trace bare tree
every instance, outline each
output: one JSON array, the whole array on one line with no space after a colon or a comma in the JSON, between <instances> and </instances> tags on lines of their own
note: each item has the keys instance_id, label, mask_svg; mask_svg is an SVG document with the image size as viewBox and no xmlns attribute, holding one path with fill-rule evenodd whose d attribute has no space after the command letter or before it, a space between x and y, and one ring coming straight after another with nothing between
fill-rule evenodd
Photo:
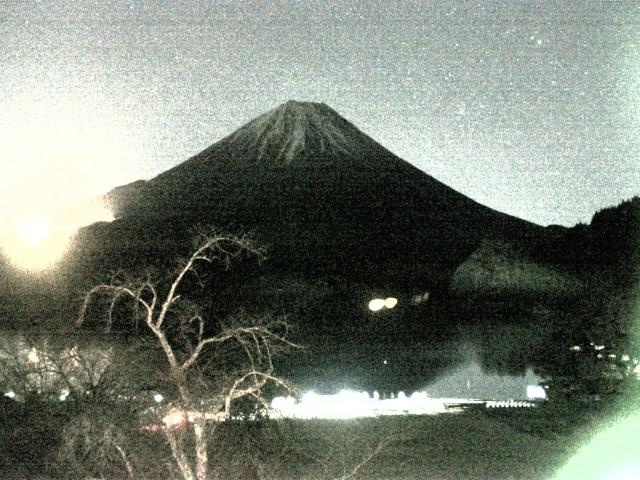
<instances>
[{"instance_id":1,"label":"bare tree","mask_svg":"<svg viewBox=\"0 0 640 480\"><path fill-rule=\"evenodd\" d=\"M111 477L122 477L123 468L129 478L135 478L136 474L128 447L130 435L123 426L125 418L116 418L108 411L102 408L96 413L95 408L101 406L95 405L92 411L80 411L65 425L63 438L63 442L58 452L58 460L63 464L69 462L76 468L70 469L79 476L86 476L91 470L96 469L100 475L104 475L106 469Z\"/></svg>"},{"instance_id":2,"label":"bare tree","mask_svg":"<svg viewBox=\"0 0 640 480\"><path fill-rule=\"evenodd\" d=\"M187 480L203 480L209 476L208 432L213 424L233 416L235 406L240 399L250 399L267 407L262 394L267 384L287 385L274 374L273 355L295 346L287 337L287 323L281 318L254 318L242 313L227 321L207 322L197 305L186 298L185 280L193 274L197 279L196 265L203 263L222 262L227 268L232 260L247 254L263 257L264 251L248 238L211 234L198 237L193 253L177 269L165 287L147 278L140 281L114 282L96 285L86 294L78 319L79 325L86 321L91 305L98 299L107 299L106 330L112 329L116 309L123 299L129 299L136 308L137 314L158 344L163 354L169 379L176 389L176 396L170 409L164 412L165 433L175 462L183 478ZM242 357L242 363L229 361L231 351ZM185 434L192 434L193 441L185 441ZM202 392L207 392L207 398L202 398Z\"/></svg>"},{"instance_id":3,"label":"bare tree","mask_svg":"<svg viewBox=\"0 0 640 480\"><path fill-rule=\"evenodd\" d=\"M105 372L109 368L114 348L94 346L90 348L84 348L76 342L58 342L50 336L34 339L28 339L21 335L3 335L0 339L0 387L13 391L17 398L35 397L44 400L61 397L79 397L88 389L92 389L100 383Z\"/></svg>"}]
</instances>

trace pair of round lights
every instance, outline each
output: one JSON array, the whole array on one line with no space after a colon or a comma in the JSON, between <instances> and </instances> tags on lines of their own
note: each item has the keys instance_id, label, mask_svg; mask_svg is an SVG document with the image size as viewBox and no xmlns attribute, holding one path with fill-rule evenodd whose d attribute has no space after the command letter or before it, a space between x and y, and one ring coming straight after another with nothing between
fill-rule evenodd
<instances>
[{"instance_id":1,"label":"pair of round lights","mask_svg":"<svg viewBox=\"0 0 640 480\"><path fill-rule=\"evenodd\" d=\"M385 299L376 298L370 301L368 305L369 310L376 312L381 310L385 308L390 309L394 308L398 302L397 298L393 297L389 297Z\"/></svg>"}]
</instances>

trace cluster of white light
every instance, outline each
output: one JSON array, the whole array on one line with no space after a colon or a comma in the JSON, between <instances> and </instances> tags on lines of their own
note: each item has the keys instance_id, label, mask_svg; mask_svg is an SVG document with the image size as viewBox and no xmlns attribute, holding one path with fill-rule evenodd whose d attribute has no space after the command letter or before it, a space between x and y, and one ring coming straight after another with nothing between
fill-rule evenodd
<instances>
[{"instance_id":1,"label":"cluster of white light","mask_svg":"<svg viewBox=\"0 0 640 480\"><path fill-rule=\"evenodd\" d=\"M487 409L488 408L531 408L535 407L535 403L528 401L517 401L510 399L511 400L491 401L487 401L485 405Z\"/></svg>"},{"instance_id":2,"label":"cluster of white light","mask_svg":"<svg viewBox=\"0 0 640 480\"><path fill-rule=\"evenodd\" d=\"M465 404L470 401L466 399L444 398L432 398L425 392L419 391L407 396L401 391L395 398L381 399L375 391L372 397L366 392L360 392L349 390L343 390L333 395L321 395L311 391L306 393L298 400L292 397L275 397L271 404L271 416L276 417L307 419L313 418L322 419L347 419L363 417L372 417L388 415L434 415L458 411L447 406L453 404Z\"/></svg>"},{"instance_id":3,"label":"cluster of white light","mask_svg":"<svg viewBox=\"0 0 640 480\"><path fill-rule=\"evenodd\" d=\"M368 305L369 310L376 312L381 310L384 308L391 309L395 307L398 302L397 298L393 297L389 297L385 299L378 298L371 300Z\"/></svg>"},{"instance_id":4,"label":"cluster of white light","mask_svg":"<svg viewBox=\"0 0 640 480\"><path fill-rule=\"evenodd\" d=\"M526 395L529 400L544 400L548 397L545 388L541 385L528 385L526 389Z\"/></svg>"},{"instance_id":5,"label":"cluster of white light","mask_svg":"<svg viewBox=\"0 0 640 480\"><path fill-rule=\"evenodd\" d=\"M603 344L597 344L591 341L590 345L593 350L602 353L597 353L596 357L599 359L609 358L612 359L616 359L620 358L621 362L633 362L634 365L638 365L638 361L636 358L632 358L629 354L625 353L610 353L602 352L607 347ZM582 347L579 345L574 345L570 347L570 351L578 352L582 351Z\"/></svg>"}]
</instances>

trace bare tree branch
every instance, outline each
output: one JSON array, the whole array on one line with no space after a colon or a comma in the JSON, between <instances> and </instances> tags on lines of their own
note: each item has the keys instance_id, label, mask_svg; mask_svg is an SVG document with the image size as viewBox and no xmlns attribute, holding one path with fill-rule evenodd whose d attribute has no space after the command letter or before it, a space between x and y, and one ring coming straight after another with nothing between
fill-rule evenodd
<instances>
[{"instance_id":1,"label":"bare tree branch","mask_svg":"<svg viewBox=\"0 0 640 480\"><path fill-rule=\"evenodd\" d=\"M182 300L180 290L187 275L193 272L197 277L196 266L200 263L221 262L228 269L231 262L247 253L261 258L265 252L249 238L205 233L198 238L198 242L192 254L180 264L165 290L152 282L150 277L138 282L124 283L114 280L112 284L101 284L94 287L86 294L77 321L78 325L84 323L93 299L104 295L109 298L106 331L112 329L114 312L122 297L131 298L135 307L142 310L145 323L154 336L165 356L171 380L177 388L179 396L177 411L193 421L194 452L186 454L187 442L182 442L176 431L165 427L167 439L174 459L183 477L188 480L206 480L208 473L207 437L206 430L208 423L220 421L232 415L233 402L244 397L253 398L260 406L269 407L262 397L262 391L268 382L289 389L285 382L274 375L273 354L297 346L287 338L288 326L283 319L266 318L259 321L244 314L238 316L227 325L220 325L218 332L207 336L205 320L196 307L187 300ZM204 381L199 365L216 360L223 388L212 407L202 408L194 399L195 386ZM245 368L237 371L230 382L227 363L218 354L225 355L231 345L245 356ZM167 328L169 318L178 320L178 334ZM119 451L121 457L126 460L126 452ZM190 458L195 458L195 465L191 464ZM130 477L133 471L127 467Z\"/></svg>"},{"instance_id":2,"label":"bare tree branch","mask_svg":"<svg viewBox=\"0 0 640 480\"><path fill-rule=\"evenodd\" d=\"M383 439L378 443L376 447L372 449L362 457L358 463L352 467L351 471L345 474L338 479L340 480L350 480L356 477L357 473L367 464L377 456L391 443L392 443L392 439Z\"/></svg>"}]
</instances>

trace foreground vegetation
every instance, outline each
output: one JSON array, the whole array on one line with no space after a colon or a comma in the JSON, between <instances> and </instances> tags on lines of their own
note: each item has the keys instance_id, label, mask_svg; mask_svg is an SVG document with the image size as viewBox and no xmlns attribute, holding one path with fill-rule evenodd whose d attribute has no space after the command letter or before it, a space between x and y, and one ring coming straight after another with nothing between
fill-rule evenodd
<instances>
[{"instance_id":1,"label":"foreground vegetation","mask_svg":"<svg viewBox=\"0 0 640 480\"><path fill-rule=\"evenodd\" d=\"M340 421L318 420L288 420L226 421L213 428L208 439L211 470L210 478L247 479L313 479L336 478L396 479L500 479L504 478L535 479L549 478L603 420L595 411L549 405L538 409L511 411L478 411L454 415L389 417ZM133 469L133 478L178 478L180 474L171 458L171 452L162 432L144 430L143 416L126 404L91 406L92 416L85 415L89 406L71 402L21 404L5 401L0 427L2 433L0 478L129 478ZM106 448L109 433L116 437L129 463L128 468L117 449ZM100 428L105 442L85 445L82 439ZM182 441L189 441L190 436L184 435Z\"/></svg>"},{"instance_id":2,"label":"foreground vegetation","mask_svg":"<svg viewBox=\"0 0 640 480\"><path fill-rule=\"evenodd\" d=\"M41 341L32 326L29 342L4 341L0 352L4 387L21 398L19 403L4 398L0 412L0 478L173 478L198 479L341 478L396 479L429 478L549 478L593 432L606 424L610 413L599 407L608 395L620 395L624 386L634 379L637 351L635 332L636 271L632 269L616 276L620 262L581 278L584 283L577 291L550 292L528 288L515 297L510 281L512 271L534 274L516 276L518 286L526 278L542 285L552 281L546 270L531 269L526 261L506 262L514 252L488 250L489 258L505 267L507 290L444 296L416 306L412 312L381 317L367 314L368 323L348 321L357 307L344 308L333 293L355 288L350 282L313 284L268 282L265 289L244 281L242 271L232 283L225 269L233 258L261 257L262 250L243 238L209 236L200 238L194 254L162 274L137 274L133 271L90 287L74 335L50 335ZM405 339L439 342L464 320L473 327L463 338L477 346L482 361L500 372L519 371L532 363L551 387L552 400L532 411L480 411L434 417L398 417L347 421L231 420L252 410L289 385L279 376L284 372L271 360L295 347L282 313L307 319L298 334L307 340L324 335L332 351L343 337L345 350L353 357L356 336L367 330L369 343L389 350L389 337L406 347ZM435 376L437 364L430 370L424 366L434 358L421 351L410 359L425 370L416 375L421 380ZM271 293L278 293L283 308L266 308ZM153 391L167 395L161 407L150 401ZM331 363L345 375L343 361ZM233 311L218 310L216 299ZM240 300L247 290L260 293ZM358 368L364 365L361 358L351 358ZM68 401L55 401L63 391ZM234 297L238 283L246 287ZM373 350L371 357L381 358L381 353ZM388 378L399 379L390 368ZM34 310L30 295L25 304ZM175 424L166 420L177 413Z\"/></svg>"}]
</instances>

